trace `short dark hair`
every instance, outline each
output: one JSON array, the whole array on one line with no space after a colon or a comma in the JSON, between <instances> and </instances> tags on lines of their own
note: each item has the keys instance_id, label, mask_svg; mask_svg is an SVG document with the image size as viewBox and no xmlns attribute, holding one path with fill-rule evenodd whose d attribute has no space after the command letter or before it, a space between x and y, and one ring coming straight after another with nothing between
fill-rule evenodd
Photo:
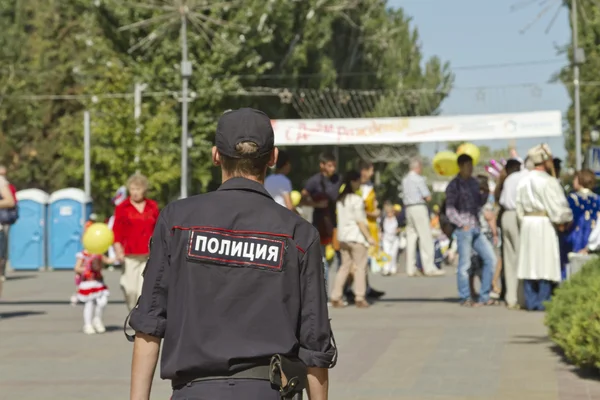
<instances>
[{"instance_id":1,"label":"short dark hair","mask_svg":"<svg viewBox=\"0 0 600 400\"><path fill-rule=\"evenodd\" d=\"M361 171L367 170L373 167L373 163L369 161L363 159L359 159L359 160L357 163L357 168L360 172Z\"/></svg>"},{"instance_id":2,"label":"short dark hair","mask_svg":"<svg viewBox=\"0 0 600 400\"><path fill-rule=\"evenodd\" d=\"M559 176L562 168L562 160L559 158L554 157L552 161L553 161L553 164L556 175Z\"/></svg>"},{"instance_id":3,"label":"short dark hair","mask_svg":"<svg viewBox=\"0 0 600 400\"><path fill-rule=\"evenodd\" d=\"M319 163L325 163L332 162L336 162L336 158L334 154L330 152L323 152L319 154Z\"/></svg>"},{"instance_id":4,"label":"short dark hair","mask_svg":"<svg viewBox=\"0 0 600 400\"><path fill-rule=\"evenodd\" d=\"M520 170L521 168L521 161L520 161L516 159L509 159L506 164L505 168L507 175L509 175Z\"/></svg>"},{"instance_id":5,"label":"short dark hair","mask_svg":"<svg viewBox=\"0 0 600 400\"><path fill-rule=\"evenodd\" d=\"M473 163L473 161L472 157L467 154L462 154L458 157L457 162L459 166L461 166L469 162Z\"/></svg>"},{"instance_id":6,"label":"short dark hair","mask_svg":"<svg viewBox=\"0 0 600 400\"><path fill-rule=\"evenodd\" d=\"M584 169L582 170L577 172L576 175L578 179L580 185L586 188L591 190L595 188L596 184L596 179L595 174L592 170L588 169Z\"/></svg>"},{"instance_id":7,"label":"short dark hair","mask_svg":"<svg viewBox=\"0 0 600 400\"><path fill-rule=\"evenodd\" d=\"M238 155L246 157L242 158L233 158L220 154L221 164L222 168L229 174L233 176L250 176L263 179L270 159L271 153L255 158L251 158L252 153L258 152L258 146L253 142L242 142L237 145L235 149Z\"/></svg>"},{"instance_id":8,"label":"short dark hair","mask_svg":"<svg viewBox=\"0 0 600 400\"><path fill-rule=\"evenodd\" d=\"M283 150L280 149L278 152L278 157L276 165L276 169L279 170L283 168L289 163L290 163L290 158L288 154L288 153Z\"/></svg>"}]
</instances>

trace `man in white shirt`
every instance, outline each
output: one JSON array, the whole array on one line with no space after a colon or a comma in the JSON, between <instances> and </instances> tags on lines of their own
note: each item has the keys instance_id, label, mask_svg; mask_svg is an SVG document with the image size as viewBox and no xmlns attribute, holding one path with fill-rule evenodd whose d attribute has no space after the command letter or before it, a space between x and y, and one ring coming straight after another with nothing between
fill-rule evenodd
<instances>
[{"instance_id":1,"label":"man in white shirt","mask_svg":"<svg viewBox=\"0 0 600 400\"><path fill-rule=\"evenodd\" d=\"M282 150L280 150L276 165L275 173L268 176L265 180L264 186L269 193L277 203L295 212L295 207L291 201L292 184L290 180L287 176L291 170L291 165L288 154Z\"/></svg>"},{"instance_id":2,"label":"man in white shirt","mask_svg":"<svg viewBox=\"0 0 600 400\"><path fill-rule=\"evenodd\" d=\"M434 241L430 225L429 211L426 203L431 200L431 194L426 184L425 178L421 176L422 168L422 163L420 159L416 158L410 161L410 171L402 180L403 201L406 212L407 227L406 270L408 276L416 276L416 259L417 239L419 243L419 247L423 268L423 273L427 276L436 276L443 275L445 271L437 269L434 262Z\"/></svg>"},{"instance_id":3,"label":"man in white shirt","mask_svg":"<svg viewBox=\"0 0 600 400\"><path fill-rule=\"evenodd\" d=\"M534 166L526 158L524 169L518 160L509 159L505 168L508 174L502 185L499 203L502 208L501 227L504 268L505 298L508 308L513 309L517 309L519 305L523 303L522 295L520 296L519 284L517 276L518 259L520 238L518 220L516 211L517 189L518 185Z\"/></svg>"}]
</instances>

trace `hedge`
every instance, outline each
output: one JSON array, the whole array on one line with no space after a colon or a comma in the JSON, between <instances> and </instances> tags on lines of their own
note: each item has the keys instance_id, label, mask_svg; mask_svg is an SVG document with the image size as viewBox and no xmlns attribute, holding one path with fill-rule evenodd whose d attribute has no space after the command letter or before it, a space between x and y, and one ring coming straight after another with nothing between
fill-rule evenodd
<instances>
[{"instance_id":1,"label":"hedge","mask_svg":"<svg viewBox=\"0 0 600 400\"><path fill-rule=\"evenodd\" d=\"M549 329L549 336L562 350L569 361L582 368L592 367L600 369L600 258L595 258L584 265L580 271L572 276L557 289L551 301L546 304L545 324Z\"/></svg>"}]
</instances>

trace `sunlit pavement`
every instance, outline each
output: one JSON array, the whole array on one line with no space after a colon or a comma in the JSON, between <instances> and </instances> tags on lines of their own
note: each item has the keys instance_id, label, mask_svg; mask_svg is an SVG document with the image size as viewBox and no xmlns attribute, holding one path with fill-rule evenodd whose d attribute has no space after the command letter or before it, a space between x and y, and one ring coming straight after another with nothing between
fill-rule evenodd
<instances>
[{"instance_id":1,"label":"sunlit pavement","mask_svg":"<svg viewBox=\"0 0 600 400\"><path fill-rule=\"evenodd\" d=\"M511 400L565 400L600 399L600 382L563 363L546 337L542 314L507 310L502 307L462 308L455 301L455 275L450 269L447 276L440 278L408 278L403 275L389 277L371 276L371 285L386 292L386 296L369 309L348 308L331 310L335 335L340 352L338 365L331 373L331 399L472 400L476 399ZM101 335L86 336L82 332L82 307L71 307L68 300L74 289L72 272L12 272L4 285L3 297L0 302L0 399L61 399L128 399L130 358L132 347L121 332L126 310L118 285L119 271L107 272L105 276L112 292L105 316L108 333ZM169 399L170 384L159 380L157 373L152 399Z\"/></svg>"}]
</instances>

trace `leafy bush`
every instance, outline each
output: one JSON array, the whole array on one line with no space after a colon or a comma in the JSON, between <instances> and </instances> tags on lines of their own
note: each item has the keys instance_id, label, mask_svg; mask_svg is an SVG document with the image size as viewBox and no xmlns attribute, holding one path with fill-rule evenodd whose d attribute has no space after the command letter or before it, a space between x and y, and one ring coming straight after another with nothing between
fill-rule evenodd
<instances>
[{"instance_id":1,"label":"leafy bush","mask_svg":"<svg viewBox=\"0 0 600 400\"><path fill-rule=\"evenodd\" d=\"M582 269L557 289L551 301L546 304L545 324L549 329L549 337L561 348L568 359L579 367L594 367L600 370L600 258L595 258L587 263Z\"/></svg>"}]
</instances>

